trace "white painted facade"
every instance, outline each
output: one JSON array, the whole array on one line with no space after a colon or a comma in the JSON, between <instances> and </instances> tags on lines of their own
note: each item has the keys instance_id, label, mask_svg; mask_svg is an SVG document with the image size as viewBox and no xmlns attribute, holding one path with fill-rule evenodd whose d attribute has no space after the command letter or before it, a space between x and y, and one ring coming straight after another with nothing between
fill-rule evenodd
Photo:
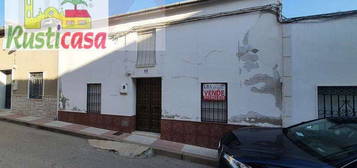
<instances>
[{"instance_id":1,"label":"white painted facade","mask_svg":"<svg viewBox=\"0 0 357 168\"><path fill-rule=\"evenodd\" d=\"M285 84L284 97L286 108L284 116L284 126L288 126L302 122L318 118L318 96L317 90L318 86L357 86L357 74L355 74L357 62L357 34L356 29L357 23L356 14L337 18L331 17L327 19L320 18L318 19L305 20L294 23L284 24L284 57L285 67L284 80Z\"/></svg>"},{"instance_id":2,"label":"white painted facade","mask_svg":"<svg viewBox=\"0 0 357 168\"><path fill-rule=\"evenodd\" d=\"M123 116L135 116L136 95L135 78L162 77L162 118L189 121L201 121L201 83L210 82L223 82L228 84L228 123L238 125L250 125L279 127L282 119L282 93L281 89L282 59L282 29L276 14L269 12L257 11L170 25L158 26L159 24L178 21L201 16L206 16L267 5L279 5L279 0L241 0L237 1L214 1L202 4L175 8L166 12L159 11L129 16L122 16L111 18L110 33L129 32L115 40L110 40L107 49L100 52L94 51L59 51L59 74L60 110L81 113L86 113L87 83L102 83L102 103L101 114L107 114ZM137 50L137 37L138 32L145 29L135 30L139 27L148 27L154 25L156 33L156 66L149 68L136 68ZM120 94L120 87L124 84L128 84L128 94Z\"/></svg>"}]
</instances>

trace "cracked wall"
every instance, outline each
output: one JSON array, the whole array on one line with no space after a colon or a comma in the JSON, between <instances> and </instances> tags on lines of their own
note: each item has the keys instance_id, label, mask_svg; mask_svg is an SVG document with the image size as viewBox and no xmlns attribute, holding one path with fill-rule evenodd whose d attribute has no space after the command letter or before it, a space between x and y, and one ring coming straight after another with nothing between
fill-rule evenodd
<instances>
[{"instance_id":1,"label":"cracked wall","mask_svg":"<svg viewBox=\"0 0 357 168\"><path fill-rule=\"evenodd\" d=\"M267 16L261 13L252 26L246 31L242 40L238 40L238 48L237 55L239 64L238 64L240 83L239 85L247 100L243 100L248 107L241 108L237 115L230 115L229 122L246 125L269 126L282 126L282 88L280 67L281 67L282 54L280 50L273 50L281 47L278 45L282 45L282 41L276 37L279 37L280 27L274 32L276 33L275 42L268 38L265 30L261 28L268 25L263 25ZM248 113L244 113L243 111L248 111Z\"/></svg>"},{"instance_id":2,"label":"cracked wall","mask_svg":"<svg viewBox=\"0 0 357 168\"><path fill-rule=\"evenodd\" d=\"M259 57L258 52L260 51L249 44L249 32L247 32L244 37L243 44L241 45L239 41L238 47L238 51L237 55L240 61L244 62L243 68L247 71L250 72L254 69L258 69L259 67L259 62L258 64Z\"/></svg>"},{"instance_id":3,"label":"cracked wall","mask_svg":"<svg viewBox=\"0 0 357 168\"><path fill-rule=\"evenodd\" d=\"M279 48L281 48L280 29L278 24L274 15L263 13L255 13L242 17L242 16L224 20L217 20L206 23L201 23L199 27L211 27L211 29L202 30L193 25L185 25L184 28L180 26L168 28L167 38L169 37L167 44L168 50L166 54L173 57L169 60L164 61L170 65L165 66L166 83L163 104L165 111L162 118L179 120L200 121L201 111L200 107L201 101L200 92L201 83L212 82L224 82L228 83L228 119L230 124L266 126L273 127L281 126L282 95L282 90L280 80L280 71L282 54ZM248 113L253 116L247 120L243 117ZM177 32L180 30L181 34L171 36L173 32ZM268 28L272 30L270 34L265 32ZM224 28L219 25L225 25ZM212 25L214 21L215 26Z\"/></svg>"},{"instance_id":4,"label":"cracked wall","mask_svg":"<svg viewBox=\"0 0 357 168\"><path fill-rule=\"evenodd\" d=\"M282 86L280 74L278 70L278 65L275 65L273 69L273 74L272 76L267 74L256 74L252 77L244 81L245 86L252 86L251 89L252 92L260 94L268 94L274 96L275 100L275 106L281 110L282 110ZM260 87L255 85L258 85L261 84L263 85Z\"/></svg>"},{"instance_id":5,"label":"cracked wall","mask_svg":"<svg viewBox=\"0 0 357 168\"><path fill-rule=\"evenodd\" d=\"M183 120L190 121L195 120L198 118L194 119L190 116L186 116L179 114L173 114L166 110L164 110L164 112L162 114L162 119L170 119L179 120Z\"/></svg>"}]
</instances>

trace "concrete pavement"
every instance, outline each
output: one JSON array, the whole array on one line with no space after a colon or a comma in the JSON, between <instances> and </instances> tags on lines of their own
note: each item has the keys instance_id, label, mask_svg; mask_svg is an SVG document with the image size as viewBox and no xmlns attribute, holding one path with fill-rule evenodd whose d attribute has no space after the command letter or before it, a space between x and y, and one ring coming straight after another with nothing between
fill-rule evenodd
<instances>
[{"instance_id":1,"label":"concrete pavement","mask_svg":"<svg viewBox=\"0 0 357 168\"><path fill-rule=\"evenodd\" d=\"M88 126L65 122L50 120L38 117L15 114L10 111L0 111L0 120L2 120L24 125L61 133L92 139L107 140L131 143L146 146L152 148L156 154L159 154L172 157L183 160L186 160L213 166L217 166L218 163L217 158L217 150L216 150L174 142L162 140L160 139L160 135L151 133L143 132L134 132L131 134L125 133L119 134L115 131L108 130L90 127Z\"/></svg>"},{"instance_id":2,"label":"concrete pavement","mask_svg":"<svg viewBox=\"0 0 357 168\"><path fill-rule=\"evenodd\" d=\"M149 168L158 168L162 167L179 168L189 167L196 168L203 168L207 166L158 155L147 159L129 159L118 155L112 152L101 150L97 150L89 145L86 139L76 137L32 128L1 121L0 124L0 167L13 168L80 168L84 167L87 168L138 168L142 167Z\"/></svg>"}]
</instances>

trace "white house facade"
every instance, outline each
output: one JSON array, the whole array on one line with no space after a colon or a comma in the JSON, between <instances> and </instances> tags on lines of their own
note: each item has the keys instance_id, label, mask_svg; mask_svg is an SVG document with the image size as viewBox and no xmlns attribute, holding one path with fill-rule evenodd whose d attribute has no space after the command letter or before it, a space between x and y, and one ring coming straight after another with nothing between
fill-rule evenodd
<instances>
[{"instance_id":1,"label":"white house facade","mask_svg":"<svg viewBox=\"0 0 357 168\"><path fill-rule=\"evenodd\" d=\"M280 14L281 4L279 0L193 0L157 8L111 17L109 21L110 39L106 50L98 51L71 50L59 52L59 107L58 116L59 120L71 122L124 132L143 131L160 133L162 139L214 148L223 134L231 130L247 126L266 127L287 127L307 120L329 117L356 117L357 91L357 79L353 72L355 70L357 49L353 46L357 41L355 12L340 13L289 19L282 19Z\"/></svg>"},{"instance_id":2,"label":"white house facade","mask_svg":"<svg viewBox=\"0 0 357 168\"><path fill-rule=\"evenodd\" d=\"M117 16L110 18L111 39L108 44L108 49L102 52L84 51L60 51L59 64L59 120L68 121L125 132L131 132L137 130L161 133L163 139L211 147L215 147L218 139L224 132L244 126L251 126L282 127L282 85L281 81L282 67L282 28L278 20L280 2L276 0L243 0L241 1L191 1L146 11Z\"/></svg>"}]
</instances>

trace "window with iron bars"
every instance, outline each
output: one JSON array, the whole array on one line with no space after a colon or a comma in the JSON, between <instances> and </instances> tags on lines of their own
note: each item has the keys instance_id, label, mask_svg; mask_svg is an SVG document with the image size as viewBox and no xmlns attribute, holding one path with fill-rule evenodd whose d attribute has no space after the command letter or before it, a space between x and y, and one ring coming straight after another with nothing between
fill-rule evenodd
<instances>
[{"instance_id":1,"label":"window with iron bars","mask_svg":"<svg viewBox=\"0 0 357 168\"><path fill-rule=\"evenodd\" d=\"M93 113L100 114L101 112L101 84L88 84L87 87L87 113Z\"/></svg>"},{"instance_id":2,"label":"window with iron bars","mask_svg":"<svg viewBox=\"0 0 357 168\"><path fill-rule=\"evenodd\" d=\"M201 118L202 122L226 123L228 122L228 112L227 107L228 105L227 100L228 96L227 92L228 90L227 83L202 83L201 88ZM204 88L208 85L220 85L220 86L225 88L223 94L222 92L223 97L219 98L215 96L211 97L214 99L210 100L206 100L204 97Z\"/></svg>"},{"instance_id":3,"label":"window with iron bars","mask_svg":"<svg viewBox=\"0 0 357 168\"><path fill-rule=\"evenodd\" d=\"M43 72L32 72L34 73L30 73L29 88L29 98L32 99L42 99L43 95Z\"/></svg>"},{"instance_id":4,"label":"window with iron bars","mask_svg":"<svg viewBox=\"0 0 357 168\"><path fill-rule=\"evenodd\" d=\"M344 118L348 118L357 117L356 107L357 103L357 86L342 86L340 87L318 87L318 113L319 118L338 117Z\"/></svg>"}]
</instances>

